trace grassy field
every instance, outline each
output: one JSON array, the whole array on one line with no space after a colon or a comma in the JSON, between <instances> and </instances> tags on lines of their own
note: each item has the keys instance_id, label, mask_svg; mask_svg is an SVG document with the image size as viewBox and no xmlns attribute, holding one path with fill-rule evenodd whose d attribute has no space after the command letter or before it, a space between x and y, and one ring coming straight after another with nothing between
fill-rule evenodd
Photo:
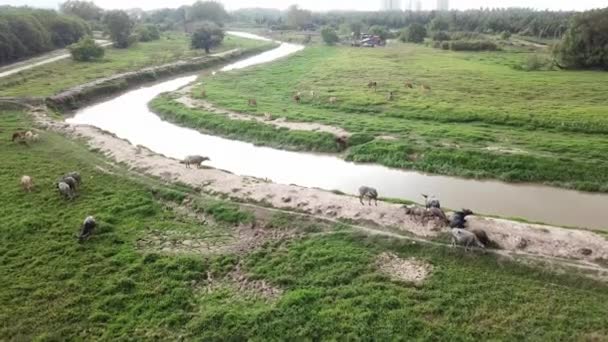
<instances>
[{"instance_id":1,"label":"grassy field","mask_svg":"<svg viewBox=\"0 0 608 342\"><path fill-rule=\"evenodd\" d=\"M511 48L505 51L474 53L458 53L409 44L393 43L386 48L371 49L313 46L285 60L245 70L220 74L204 82L207 99L218 106L261 116L264 112L293 121L317 122L341 127L355 134L346 153L347 160L381 163L388 166L415 169L427 172L481 178L492 178L517 182L536 182L590 191L608 191L608 141L605 136L608 131L608 97L608 73L591 71L527 71L516 70L532 53ZM257 134L266 129L253 124L249 127L221 118L212 119L224 123L210 126L208 119L211 114L184 108L166 97L155 100L154 106L165 118L205 130L227 135L224 128L238 126L243 139L274 146L283 146L280 134ZM310 140L295 147L305 150L331 150L317 132ZM303 102L298 105L291 99L295 91L303 92ZM377 93L366 87L370 79L379 83ZM258 105L255 109L247 105L247 98L256 98ZM387 100L388 91L395 91L394 101ZM404 86L405 81L415 83L415 90ZM337 97L337 104L330 104L328 98ZM432 90L422 90L420 85L428 85ZM371 139L389 135L392 139ZM316 91L313 99L309 94L310 89Z\"/></svg>"},{"instance_id":2,"label":"grassy field","mask_svg":"<svg viewBox=\"0 0 608 342\"><path fill-rule=\"evenodd\" d=\"M138 248L138 241L155 233L211 240L218 236L234 234L235 224L250 222L253 216L233 204L195 195L189 188L162 185L159 181L132 175L75 142L51 133L42 133L42 141L30 147L8 143L8 131L30 127L30 121L21 112L3 111L0 120L3 131L0 141L0 157L3 162L0 178L3 194L0 200L0 340L179 340L217 340L354 339L374 336L378 339L485 340L602 340L608 336L608 286L574 276L556 275L485 255L355 234L343 226L316 228L297 218L284 214L276 214L265 229L320 231L293 240L270 242L246 254L207 255L199 253L170 254ZM388 250L404 258L413 257L431 263L435 270L423 285L414 285L391 280L375 267L376 255ZM269 299L222 282L207 292L208 275L220 280L240 263L249 279L262 280L284 292L276 298ZM62 173L79 169L84 180L79 196L71 203L61 199L53 184ZM204 223L170 209L166 202L180 203L188 193L210 219ZM89 241L79 244L74 237L83 218L93 213L100 222L99 229ZM18 182L23 173L34 177L36 188L33 193L24 193Z\"/></svg>"},{"instance_id":3,"label":"grassy field","mask_svg":"<svg viewBox=\"0 0 608 342\"><path fill-rule=\"evenodd\" d=\"M204 51L190 49L189 41L185 35L176 33L162 36L161 40L143 43L139 43L129 49L117 49L107 46L105 56L102 61L82 63L66 59L27 70L11 76L0 79L0 96L28 97L35 96L48 96L77 85L118 73L137 70L147 67L169 63L180 59L204 55ZM237 48L254 47L265 43L259 41L240 38L228 35L221 46L211 53L219 52Z\"/></svg>"}]
</instances>

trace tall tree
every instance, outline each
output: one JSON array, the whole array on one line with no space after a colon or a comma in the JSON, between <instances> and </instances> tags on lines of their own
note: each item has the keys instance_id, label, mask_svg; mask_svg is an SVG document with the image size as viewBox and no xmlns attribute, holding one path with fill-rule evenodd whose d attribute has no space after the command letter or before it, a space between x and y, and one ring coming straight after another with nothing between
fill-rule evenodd
<instances>
[{"instance_id":1,"label":"tall tree","mask_svg":"<svg viewBox=\"0 0 608 342\"><path fill-rule=\"evenodd\" d=\"M301 9L296 5L291 5L287 12L287 25L297 29L304 29L309 27L312 23L312 12L305 10Z\"/></svg>"},{"instance_id":2,"label":"tall tree","mask_svg":"<svg viewBox=\"0 0 608 342\"><path fill-rule=\"evenodd\" d=\"M186 21L191 22L203 21L207 21L215 23L221 25L228 18L228 14L224 8L223 4L213 1L201 1L199 0L193 4L193 5L186 9Z\"/></svg>"},{"instance_id":3,"label":"tall tree","mask_svg":"<svg viewBox=\"0 0 608 342\"><path fill-rule=\"evenodd\" d=\"M100 7L96 6L92 1L68 0L60 5L60 11L63 13L73 15L81 18L87 21L98 21L102 18L103 11Z\"/></svg>"},{"instance_id":4,"label":"tall tree","mask_svg":"<svg viewBox=\"0 0 608 342\"><path fill-rule=\"evenodd\" d=\"M224 31L217 24L210 22L205 22L195 31L191 38L191 47L194 49L204 49L206 53L209 53L211 48L215 47L221 44L224 38Z\"/></svg>"},{"instance_id":5,"label":"tall tree","mask_svg":"<svg viewBox=\"0 0 608 342\"><path fill-rule=\"evenodd\" d=\"M608 8L589 11L577 15L573 18L568 29L561 42L554 50L554 52L558 65L567 68L599 68L608 69Z\"/></svg>"},{"instance_id":6,"label":"tall tree","mask_svg":"<svg viewBox=\"0 0 608 342\"><path fill-rule=\"evenodd\" d=\"M103 23L105 24L107 31L110 35L115 47L120 48L126 48L133 43L132 32L133 34L134 23L125 11L119 10L113 10L105 13L103 19Z\"/></svg>"}]
</instances>

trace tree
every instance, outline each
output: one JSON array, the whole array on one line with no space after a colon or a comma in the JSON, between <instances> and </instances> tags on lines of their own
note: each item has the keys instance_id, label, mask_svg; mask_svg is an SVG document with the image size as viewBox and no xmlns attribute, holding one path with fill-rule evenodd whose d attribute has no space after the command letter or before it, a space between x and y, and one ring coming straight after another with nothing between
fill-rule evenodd
<instances>
[{"instance_id":1,"label":"tree","mask_svg":"<svg viewBox=\"0 0 608 342\"><path fill-rule=\"evenodd\" d=\"M103 20L105 26L116 48L128 48L134 41L132 35L134 24L126 12L121 10L113 10L105 13Z\"/></svg>"},{"instance_id":2,"label":"tree","mask_svg":"<svg viewBox=\"0 0 608 342\"><path fill-rule=\"evenodd\" d=\"M402 31L400 35L399 39L404 42L409 42L420 43L424 42L424 38L427 36L427 32L423 25L416 23L412 23L407 29Z\"/></svg>"},{"instance_id":3,"label":"tree","mask_svg":"<svg viewBox=\"0 0 608 342\"><path fill-rule=\"evenodd\" d=\"M73 60L78 61L88 61L95 60L103 58L105 52L104 48L99 45L95 42L93 38L89 37L83 37L79 42L69 46L68 49L72 56Z\"/></svg>"},{"instance_id":4,"label":"tree","mask_svg":"<svg viewBox=\"0 0 608 342\"><path fill-rule=\"evenodd\" d=\"M327 26L322 28L321 33L322 38L324 42L328 45L333 45L339 41L339 38L336 32L332 27Z\"/></svg>"},{"instance_id":5,"label":"tree","mask_svg":"<svg viewBox=\"0 0 608 342\"><path fill-rule=\"evenodd\" d=\"M203 25L197 29L192 36L191 41L191 47L194 49L204 49L206 53L209 53L211 48L215 47L221 44L224 38L224 31L217 25L210 22L201 24Z\"/></svg>"},{"instance_id":6,"label":"tree","mask_svg":"<svg viewBox=\"0 0 608 342\"><path fill-rule=\"evenodd\" d=\"M137 27L136 31L140 42L146 42L154 40L159 40L160 38L160 32L157 26L155 25L149 24L145 24Z\"/></svg>"},{"instance_id":7,"label":"tree","mask_svg":"<svg viewBox=\"0 0 608 342\"><path fill-rule=\"evenodd\" d=\"M592 10L576 15L572 20L569 27L562 40L554 49L554 54L557 64L563 68L599 68L608 69L608 8L598 10Z\"/></svg>"},{"instance_id":8,"label":"tree","mask_svg":"<svg viewBox=\"0 0 608 342\"><path fill-rule=\"evenodd\" d=\"M310 11L299 9L297 5L291 5L287 12L287 25L293 28L298 29L304 29L309 28L312 24L312 14Z\"/></svg>"},{"instance_id":9,"label":"tree","mask_svg":"<svg viewBox=\"0 0 608 342\"><path fill-rule=\"evenodd\" d=\"M373 25L375 26L370 27L368 31L368 33L379 36L382 40L386 40L390 37L390 33L386 27L378 25Z\"/></svg>"},{"instance_id":10,"label":"tree","mask_svg":"<svg viewBox=\"0 0 608 342\"><path fill-rule=\"evenodd\" d=\"M97 6L91 1L68 0L60 5L60 11L63 13L79 17L84 20L89 21L98 21L102 18L103 10Z\"/></svg>"},{"instance_id":11,"label":"tree","mask_svg":"<svg viewBox=\"0 0 608 342\"><path fill-rule=\"evenodd\" d=\"M213 1L203 1L205 2L199 0L185 10L185 18L187 22L207 21L215 23L220 26L228 17L228 14L221 3Z\"/></svg>"},{"instance_id":12,"label":"tree","mask_svg":"<svg viewBox=\"0 0 608 342\"><path fill-rule=\"evenodd\" d=\"M436 17L430 22L429 26L429 30L435 32L441 31L445 31L449 30L449 23L445 18L441 17Z\"/></svg>"}]
</instances>

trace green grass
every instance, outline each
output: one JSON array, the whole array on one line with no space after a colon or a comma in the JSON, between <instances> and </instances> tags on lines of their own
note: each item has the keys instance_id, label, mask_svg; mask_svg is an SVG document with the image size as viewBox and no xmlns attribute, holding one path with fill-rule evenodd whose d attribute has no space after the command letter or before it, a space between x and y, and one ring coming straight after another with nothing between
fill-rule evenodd
<instances>
[{"instance_id":1,"label":"green grass","mask_svg":"<svg viewBox=\"0 0 608 342\"><path fill-rule=\"evenodd\" d=\"M75 62L70 59L66 59L44 65L31 69L0 79L0 96L30 97L35 96L48 96L81 84L118 73L137 70L147 67L170 63L181 59L205 55L204 51L190 50L188 38L184 34L173 33L175 34L164 35L161 40L136 44L136 45L127 49L118 49L106 46L106 54L102 61L94 62ZM240 38L227 35L222 45L211 53L224 51L236 48L245 48L261 46L264 42Z\"/></svg>"},{"instance_id":2,"label":"green grass","mask_svg":"<svg viewBox=\"0 0 608 342\"><path fill-rule=\"evenodd\" d=\"M531 53L515 48L497 52L468 53L445 51L417 45L394 43L382 49L356 49L345 47L313 46L286 59L270 64L233 72L219 74L205 81L206 98L217 106L255 115L267 113L293 121L316 122L340 127L356 134L346 158L355 161L380 163L384 165L466 177L492 178L516 182L535 182L592 191L608 191L608 139L604 136L608 131L608 73L593 71L566 71L528 72L515 70L514 66L523 64ZM186 110L169 101L157 100L163 116L189 126L222 134L222 130L203 122L209 118L209 113ZM235 138L252 141L249 137L267 129L262 124L246 127ZM261 135L255 142L275 146L281 146L282 135ZM297 147L303 150L321 150L314 135L308 142L300 142ZM408 89L403 85L406 80L431 86L432 90ZM296 90L304 94L302 104L296 105L291 97ZM390 134L395 140L369 142L369 138ZM366 88L370 79L379 82L378 92ZM258 105L255 109L247 105L247 98L256 98ZM397 92L394 101L387 101L388 90ZM338 102L333 105L328 102L330 96L338 97ZM236 125L224 118L221 127ZM317 93L314 99L308 95L310 89Z\"/></svg>"},{"instance_id":3,"label":"green grass","mask_svg":"<svg viewBox=\"0 0 608 342\"><path fill-rule=\"evenodd\" d=\"M177 340L217 340L354 339L369 336L385 340L404 339L464 340L495 339L581 340L608 337L608 286L574 276L559 276L484 255L351 234L344 225L334 227L342 233L322 233L291 241L268 244L248 255L163 254L137 249L137 241L153 232L170 232L192 236L231 235L233 225L250 222L253 215L230 202L196 197L191 189L176 185L168 187L159 181L134 175L111 164L79 143L48 132L42 132L42 141L29 147L10 143L8 136L12 130L31 128L31 122L21 112L3 111L0 115L1 134L0 145L2 195L0 200L0 335L2 340ZM424 285L415 286L390 280L374 268L374 256L384 251L392 251L403 257L414 257L430 262L434 267L433 274ZM242 292L230 286L221 286L211 293L205 290L207 273L218 279L233 269L240 257L245 271L251 279L262 279L285 292L274 301ZM77 169L83 174L83 185L75 201L64 201L53 186L60 174ZM162 204L167 201L181 202L187 195L195 198L194 207L214 218L214 222L204 224L174 212ZM276 214L270 218L267 229L287 229L299 227L309 232L322 232L316 223L304 224L294 215ZM94 214L101 225L89 241L79 244L74 237L84 216ZM33 176L36 186L34 193L24 193L18 182L23 173Z\"/></svg>"}]
</instances>

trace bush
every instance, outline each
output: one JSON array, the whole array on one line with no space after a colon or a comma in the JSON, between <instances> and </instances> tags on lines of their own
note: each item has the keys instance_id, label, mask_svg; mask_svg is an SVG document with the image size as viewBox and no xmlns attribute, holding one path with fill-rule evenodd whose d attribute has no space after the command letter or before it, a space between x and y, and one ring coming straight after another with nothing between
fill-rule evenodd
<instances>
[{"instance_id":1,"label":"bush","mask_svg":"<svg viewBox=\"0 0 608 342\"><path fill-rule=\"evenodd\" d=\"M137 32L138 40L142 42L146 42L160 39L160 32L157 26L155 25L150 24L146 24L146 25L139 26L136 31Z\"/></svg>"},{"instance_id":2,"label":"bush","mask_svg":"<svg viewBox=\"0 0 608 342\"><path fill-rule=\"evenodd\" d=\"M88 61L95 60L103 58L105 52L104 48L100 46L90 37L84 37L77 43L69 46L68 49L72 56L73 60L78 61Z\"/></svg>"},{"instance_id":3,"label":"bush","mask_svg":"<svg viewBox=\"0 0 608 342\"><path fill-rule=\"evenodd\" d=\"M134 41L132 35L134 24L126 12L121 10L113 10L107 12L104 16L103 21L115 47L120 48L128 48ZM136 37L135 41L137 41Z\"/></svg>"},{"instance_id":4,"label":"bush","mask_svg":"<svg viewBox=\"0 0 608 342\"><path fill-rule=\"evenodd\" d=\"M549 58L545 56L541 56L536 54L533 54L528 57L523 65L517 65L513 68L517 70L532 71L545 71L552 70L554 66L554 62Z\"/></svg>"},{"instance_id":5,"label":"bush","mask_svg":"<svg viewBox=\"0 0 608 342\"><path fill-rule=\"evenodd\" d=\"M511 37L511 33L508 31L503 31L501 34L501 39L506 40L507 40Z\"/></svg>"},{"instance_id":6,"label":"bush","mask_svg":"<svg viewBox=\"0 0 608 342\"><path fill-rule=\"evenodd\" d=\"M399 38L401 41L405 42L422 43L427 35L427 32L424 26L419 24L415 23L410 25L407 29L402 31Z\"/></svg>"},{"instance_id":7,"label":"bush","mask_svg":"<svg viewBox=\"0 0 608 342\"><path fill-rule=\"evenodd\" d=\"M498 50L498 46L494 42L486 40L457 40L455 41L450 41L449 48L454 51L493 51Z\"/></svg>"},{"instance_id":8,"label":"bush","mask_svg":"<svg viewBox=\"0 0 608 342\"><path fill-rule=\"evenodd\" d=\"M608 69L608 19L608 8L598 10L594 10L578 14L573 18L567 31L562 40L553 51L560 67L567 68L599 68Z\"/></svg>"},{"instance_id":9,"label":"bush","mask_svg":"<svg viewBox=\"0 0 608 342\"><path fill-rule=\"evenodd\" d=\"M369 27L368 33L370 34L379 36L382 40L385 40L391 38L391 34L389 30L384 26L376 25Z\"/></svg>"},{"instance_id":10,"label":"bush","mask_svg":"<svg viewBox=\"0 0 608 342\"><path fill-rule=\"evenodd\" d=\"M336 32L333 28L329 27L323 27L321 31L321 35L324 42L328 45L333 45L339 41L339 38Z\"/></svg>"},{"instance_id":11,"label":"bush","mask_svg":"<svg viewBox=\"0 0 608 342\"><path fill-rule=\"evenodd\" d=\"M18 8L7 6L0 6L0 64L10 63L16 60L52 50L56 48L62 48L77 41L90 32L88 25L81 19L58 14L54 11L25 8Z\"/></svg>"},{"instance_id":12,"label":"bush","mask_svg":"<svg viewBox=\"0 0 608 342\"><path fill-rule=\"evenodd\" d=\"M449 35L451 35L451 40L483 40L484 38L485 37L481 34L476 32L453 32Z\"/></svg>"},{"instance_id":13,"label":"bush","mask_svg":"<svg viewBox=\"0 0 608 342\"><path fill-rule=\"evenodd\" d=\"M224 38L224 32L219 26L215 24L210 22L206 22L201 25L195 32L192 36L191 41L191 47L194 49L204 49L206 53L209 53L211 48L215 47L221 44Z\"/></svg>"},{"instance_id":14,"label":"bush","mask_svg":"<svg viewBox=\"0 0 608 342\"><path fill-rule=\"evenodd\" d=\"M443 31L438 31L433 34L432 39L435 41L447 41L451 40L451 37L447 32Z\"/></svg>"}]
</instances>

